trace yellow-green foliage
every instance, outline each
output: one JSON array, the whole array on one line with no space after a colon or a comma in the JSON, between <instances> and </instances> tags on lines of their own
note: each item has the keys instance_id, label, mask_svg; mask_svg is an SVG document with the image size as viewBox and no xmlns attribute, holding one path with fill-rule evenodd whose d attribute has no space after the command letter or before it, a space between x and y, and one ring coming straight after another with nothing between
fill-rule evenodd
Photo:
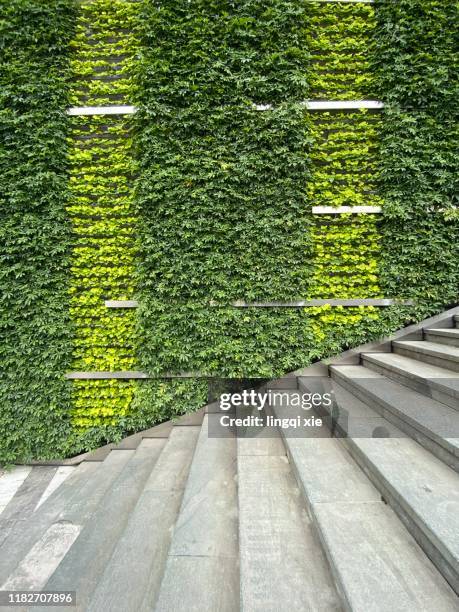
<instances>
[{"instance_id":1,"label":"yellow-green foliage","mask_svg":"<svg viewBox=\"0 0 459 612\"><path fill-rule=\"evenodd\" d=\"M380 126L380 113L362 109L358 111L311 112L311 133L314 144L311 152L312 178L308 185L308 195L312 206L332 206L383 205L376 191L378 160L378 137ZM307 4L307 43L311 53L311 62L309 67L310 97L314 99L351 100L371 98L374 80L370 67L374 43L373 35L375 24L374 8L366 4L314 3ZM374 216L356 215L318 216L312 229L315 269L309 294L310 298L363 298L380 297L378 261L380 248L377 223ZM316 346L327 352L327 344L338 349L350 337L355 344L359 337L359 326L370 326L380 318L380 312L374 307L346 308L332 308L327 306L310 310Z\"/></svg>"},{"instance_id":2,"label":"yellow-green foliage","mask_svg":"<svg viewBox=\"0 0 459 612\"><path fill-rule=\"evenodd\" d=\"M76 27L76 34L71 44L73 55L71 62L73 77L73 90L71 94L71 103L76 106L93 105L126 104L129 100L132 89L130 65L136 50L136 32L138 8L138 3L125 0L92 0L80 4L80 10Z\"/></svg>"},{"instance_id":3,"label":"yellow-green foliage","mask_svg":"<svg viewBox=\"0 0 459 612\"><path fill-rule=\"evenodd\" d=\"M110 310L105 307L104 299L131 299L134 291L133 277L135 253L134 244L135 216L133 212L133 194L134 164L129 121L122 116L85 116L73 118L69 135L70 197L67 207L73 230L73 246L71 264L71 315L75 325L73 369L103 371L130 370L134 368L134 331L135 313L131 310ZM135 50L135 3L118 0L96 0L81 5L77 23L76 35L72 43L72 83L71 102L76 105L129 104L132 85L129 76L129 65ZM112 381L75 381L73 389L73 424L76 429L83 431L89 428L116 425L128 413L136 386L135 382Z\"/></svg>"},{"instance_id":4,"label":"yellow-green foliage","mask_svg":"<svg viewBox=\"0 0 459 612\"><path fill-rule=\"evenodd\" d=\"M312 68L309 75L309 84L311 88L311 98L331 100L355 100L369 95L373 88L373 77L370 68L372 51L374 47L374 37L375 18L373 6L367 4L330 2L331 3L305 1L307 46L311 54Z\"/></svg>"}]
</instances>

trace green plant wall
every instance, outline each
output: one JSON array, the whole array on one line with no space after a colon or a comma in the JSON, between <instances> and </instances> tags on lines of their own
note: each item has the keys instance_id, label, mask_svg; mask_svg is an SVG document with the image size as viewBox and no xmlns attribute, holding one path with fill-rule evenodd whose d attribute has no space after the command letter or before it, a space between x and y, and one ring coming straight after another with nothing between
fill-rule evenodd
<instances>
[{"instance_id":1,"label":"green plant wall","mask_svg":"<svg viewBox=\"0 0 459 612\"><path fill-rule=\"evenodd\" d=\"M71 371L110 371L134 369L134 312L110 310L104 306L107 299L129 299L133 293L135 215L133 209L134 160L129 120L121 115L107 116L98 115L72 117L68 138L69 182L69 196L66 207L72 230L72 240L70 288L70 312L75 331ZM70 44L71 72L70 103L74 106L98 106L129 103L132 86L129 67L135 53L136 4L122 0L95 0L79 4L74 37ZM119 435L120 425L130 413L136 385L133 381L101 380L72 380L72 423L79 446L83 449Z\"/></svg>"},{"instance_id":2,"label":"green plant wall","mask_svg":"<svg viewBox=\"0 0 459 612\"><path fill-rule=\"evenodd\" d=\"M311 134L314 144L311 151L312 175L308 185L308 201L311 206L381 206L383 202L376 189L378 167L380 112L364 110L311 111ZM311 54L308 70L308 80L311 84L310 98L320 100L351 100L374 99L374 76L370 67L375 46L374 34L375 20L374 6L367 4L330 2L304 2L307 46ZM309 298L364 298L383 297L379 284L379 237L376 217L372 215L352 214L348 215L320 215L315 217L312 232L314 247L314 271ZM372 307L349 308L325 306L309 310L314 332L314 345L320 357L357 343L383 329L380 309Z\"/></svg>"},{"instance_id":3,"label":"green plant wall","mask_svg":"<svg viewBox=\"0 0 459 612\"><path fill-rule=\"evenodd\" d=\"M68 282L70 230L64 207L67 193L66 162L66 81L68 74L67 48L74 24L73 2L66 0L49 0L45 3L32 0L12 0L2 4L0 23L0 368L0 464L38 456L47 457L64 453L71 426L69 416L71 402L70 385L63 377L71 362L72 327L69 316Z\"/></svg>"},{"instance_id":4,"label":"green plant wall","mask_svg":"<svg viewBox=\"0 0 459 612\"><path fill-rule=\"evenodd\" d=\"M73 117L68 138L70 170L70 195L66 208L72 227L71 279L70 284L71 306L70 312L75 328L72 371L119 371L136 369L135 346L135 311L110 309L105 306L105 300L133 299L135 286L134 277L137 217L133 202L136 168L132 134L132 121L124 115ZM71 62L72 84L70 92L71 104L79 107L132 104L132 63L136 60L139 3L123 0L93 0L80 4L76 24L76 32L71 44ZM93 447L109 440L119 439L123 433L147 427L157 421L183 412L184 406L194 409L203 402L202 385L187 381L172 383L163 380L138 382L134 380L74 380L72 384L72 420L75 452Z\"/></svg>"},{"instance_id":5,"label":"green plant wall","mask_svg":"<svg viewBox=\"0 0 459 612\"><path fill-rule=\"evenodd\" d=\"M129 1L11 0L0 20L0 161L1 271L0 357L1 363L0 462L71 455L203 405L206 399L205 379L175 380L160 378L165 373L195 372L234 377L272 377L382 335L457 301L459 275L455 99L457 54L451 24L456 20L457 5L433 0L378 0L374 5L293 0ZM235 300L266 302L349 297L395 297L415 299L413 307L373 308L237 309L230 305ZM307 99L324 100L383 99L385 111L306 111L299 102ZM159 377L148 381L66 381L65 371L145 370ZM140 109L135 117L66 117L66 106L134 104ZM363 205L381 205L383 215L311 215L312 206ZM104 300L139 299L139 311L106 309Z\"/></svg>"},{"instance_id":6,"label":"green plant wall","mask_svg":"<svg viewBox=\"0 0 459 612\"><path fill-rule=\"evenodd\" d=\"M458 181L457 74L458 50L454 25L458 18L458 3L433 0L402 0L396 3L387 1L378 3L376 37L378 47L374 59L374 69L377 79L377 94L385 103L381 137L380 169L378 187L385 202L383 220L380 230L382 238L381 255L381 273L385 291L414 298L418 306L415 316L421 317L458 301L459 291L459 220L457 208Z\"/></svg>"},{"instance_id":7,"label":"green plant wall","mask_svg":"<svg viewBox=\"0 0 459 612\"><path fill-rule=\"evenodd\" d=\"M261 3L247 0L243 2L143 3L141 56L138 68L138 104L139 181L136 197L139 220L139 359L142 369L153 373L190 371L227 376L269 376L292 367L298 358L308 359L312 335L306 312L282 309L235 309L229 305L235 300L260 301L297 299L307 292L312 268L309 212L305 203L309 171L308 154L310 139L307 119L298 102L308 97L305 71L308 55L304 42L304 14L300 3L275 0ZM267 112L253 110L253 104L271 104L275 107Z\"/></svg>"}]
</instances>

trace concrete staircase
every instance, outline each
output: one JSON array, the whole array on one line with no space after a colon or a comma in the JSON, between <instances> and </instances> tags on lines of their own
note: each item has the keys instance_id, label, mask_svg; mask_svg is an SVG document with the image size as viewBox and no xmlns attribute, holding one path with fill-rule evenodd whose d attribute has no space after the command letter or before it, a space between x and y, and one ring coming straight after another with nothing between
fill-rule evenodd
<instances>
[{"instance_id":1,"label":"concrete staircase","mask_svg":"<svg viewBox=\"0 0 459 612\"><path fill-rule=\"evenodd\" d=\"M318 406L317 415L332 415L333 437L325 425L292 437L284 429L272 436L209 438L209 420L214 417L215 406L140 433L63 466L51 465L19 466L0 476L0 590L76 590L77 610L133 612L154 610L164 612L260 612L352 610L358 612L445 612L459 609L459 430L459 316L444 316L439 329L418 327L415 334L400 335L391 343L382 343L383 351L364 349L328 364L320 380L308 369L267 385L289 394L332 386L335 399L333 407ZM273 416L285 416L290 409L271 404Z\"/></svg>"}]
</instances>

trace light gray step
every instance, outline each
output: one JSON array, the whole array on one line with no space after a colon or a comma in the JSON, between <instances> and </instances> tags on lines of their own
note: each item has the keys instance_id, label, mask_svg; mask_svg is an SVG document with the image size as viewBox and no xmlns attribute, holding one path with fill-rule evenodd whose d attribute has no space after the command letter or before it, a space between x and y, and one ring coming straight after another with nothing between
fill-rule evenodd
<instances>
[{"instance_id":1,"label":"light gray step","mask_svg":"<svg viewBox=\"0 0 459 612\"><path fill-rule=\"evenodd\" d=\"M459 348L437 343L426 341L393 341L392 345L395 353L416 359L439 367L448 369L459 373Z\"/></svg>"},{"instance_id":2,"label":"light gray step","mask_svg":"<svg viewBox=\"0 0 459 612\"><path fill-rule=\"evenodd\" d=\"M457 610L457 597L449 585L417 544L390 507L383 502L378 491L339 441L326 436L326 432L317 432L315 437L285 437L284 440L293 469L308 506L309 512L322 544L333 574L344 610L355 612L442 612ZM286 416L283 410L275 413L279 416Z\"/></svg>"},{"instance_id":3,"label":"light gray step","mask_svg":"<svg viewBox=\"0 0 459 612\"><path fill-rule=\"evenodd\" d=\"M40 541L55 522L69 523L83 525L97 507L106 490L108 490L118 474L132 455L134 451L112 451L103 462L83 462L67 480L36 511L30 520L18 521L6 540L2 545L2 553L0 557L0 586L4 583L36 543Z\"/></svg>"},{"instance_id":4,"label":"light gray step","mask_svg":"<svg viewBox=\"0 0 459 612\"><path fill-rule=\"evenodd\" d=\"M34 511L36 511L50 496L54 494L57 490L73 473L77 468L78 466L64 465L57 467L53 477L46 488L43 492L36 506Z\"/></svg>"},{"instance_id":5,"label":"light gray step","mask_svg":"<svg viewBox=\"0 0 459 612\"><path fill-rule=\"evenodd\" d=\"M459 328L459 314L458 314L454 316L455 327L458 328Z\"/></svg>"},{"instance_id":6,"label":"light gray step","mask_svg":"<svg viewBox=\"0 0 459 612\"><path fill-rule=\"evenodd\" d=\"M374 371L362 366L331 366L330 370L332 378L367 404L385 418L454 469L459 470L459 412L444 404L416 392L385 377Z\"/></svg>"},{"instance_id":7,"label":"light gray step","mask_svg":"<svg viewBox=\"0 0 459 612\"><path fill-rule=\"evenodd\" d=\"M279 438L246 439L240 438L238 442L238 480L241 612L273 612L283 610L325 611L342 610L325 555L305 509L305 505L290 467L282 442Z\"/></svg>"},{"instance_id":8,"label":"light gray step","mask_svg":"<svg viewBox=\"0 0 459 612\"><path fill-rule=\"evenodd\" d=\"M87 607L88 612L99 612L104 609L113 612L137 612L141 607L145 594L157 594L162 577L171 539L172 530L176 520L200 428L195 426L187 427L174 427L147 481L123 533L120 538Z\"/></svg>"},{"instance_id":9,"label":"light gray step","mask_svg":"<svg viewBox=\"0 0 459 612\"><path fill-rule=\"evenodd\" d=\"M459 475L412 440L344 388L335 384L334 390L339 409L338 423L349 433L343 441L351 454L399 516L414 537L455 590L459 593ZM375 427L384 427L390 436L385 438L372 438Z\"/></svg>"},{"instance_id":10,"label":"light gray step","mask_svg":"<svg viewBox=\"0 0 459 612\"><path fill-rule=\"evenodd\" d=\"M164 439L146 439L141 441L136 451L111 451L124 453L131 452L135 453L125 465L100 501L91 518L83 527L76 540L43 588L49 591L59 591L76 590L78 594L76 610L83 612L87 609L88 603L126 525L130 515L165 443ZM77 524L79 519L75 517Z\"/></svg>"},{"instance_id":11,"label":"light gray step","mask_svg":"<svg viewBox=\"0 0 459 612\"><path fill-rule=\"evenodd\" d=\"M0 472L0 517L9 503L15 495L25 480L31 472L32 468L29 466L14 466L9 470Z\"/></svg>"},{"instance_id":12,"label":"light gray step","mask_svg":"<svg viewBox=\"0 0 459 612\"><path fill-rule=\"evenodd\" d=\"M459 411L459 373L413 359L394 353L361 353L362 365L409 387L416 391L443 403Z\"/></svg>"},{"instance_id":13,"label":"light gray step","mask_svg":"<svg viewBox=\"0 0 459 612\"><path fill-rule=\"evenodd\" d=\"M175 527L157 602L155 607L151 594L147 594L141 610L145 612L153 609L157 612L234 612L239 609L238 522L236 480L236 440L232 438L208 438L208 414L203 422L179 514Z\"/></svg>"},{"instance_id":14,"label":"light gray step","mask_svg":"<svg viewBox=\"0 0 459 612\"><path fill-rule=\"evenodd\" d=\"M435 343L448 345L456 347L459 347L459 329L424 329L424 336L427 341L430 341Z\"/></svg>"},{"instance_id":15,"label":"light gray step","mask_svg":"<svg viewBox=\"0 0 459 612\"><path fill-rule=\"evenodd\" d=\"M34 511L37 504L56 473L57 468L53 467L36 466L31 469L27 476L8 503L0 515L0 546L12 530L17 521L21 519L27 521Z\"/></svg>"}]
</instances>

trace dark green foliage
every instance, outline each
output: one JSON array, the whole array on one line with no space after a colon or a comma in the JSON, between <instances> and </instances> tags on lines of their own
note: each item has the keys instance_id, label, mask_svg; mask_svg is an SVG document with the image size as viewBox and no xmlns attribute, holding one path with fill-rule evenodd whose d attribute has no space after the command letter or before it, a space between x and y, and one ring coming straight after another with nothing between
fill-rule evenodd
<instances>
[{"instance_id":1,"label":"dark green foliage","mask_svg":"<svg viewBox=\"0 0 459 612\"><path fill-rule=\"evenodd\" d=\"M71 359L71 329L68 316L67 267L69 232L64 209L67 186L65 154L66 119L64 110L67 105L66 90L67 46L72 33L73 3L69 0L12 0L3 3L0 25L0 363L2 373L0 384L0 462L37 457L50 457L61 453L70 431L69 410L71 389L63 376Z\"/></svg>"},{"instance_id":2,"label":"dark green foliage","mask_svg":"<svg viewBox=\"0 0 459 612\"><path fill-rule=\"evenodd\" d=\"M140 179L137 191L139 234L140 366L154 372L193 370L224 375L267 375L290 368L299 350L304 359L308 353L311 335L304 312L237 310L227 307L233 300L260 301L297 299L306 294L311 274L311 245L306 197L309 140L306 114L297 103L307 98L305 75L304 15L300 3L281 0L193 2L144 2L142 55L138 71L138 130ZM276 105L276 110L256 111L251 105L263 102Z\"/></svg>"},{"instance_id":3,"label":"dark green foliage","mask_svg":"<svg viewBox=\"0 0 459 612\"><path fill-rule=\"evenodd\" d=\"M308 56L305 40L303 3L295 0L191 0L185 3L178 0L145 0L142 4L141 78L139 95L144 102L148 101L149 112L160 107L186 108L196 104L205 107L239 103L262 102L275 104L304 99L306 89L305 66Z\"/></svg>"},{"instance_id":4,"label":"dark green foliage","mask_svg":"<svg viewBox=\"0 0 459 612\"><path fill-rule=\"evenodd\" d=\"M377 6L377 53L374 59L380 98L386 103L381 138L380 191L385 201L382 226L382 281L387 293L415 298L419 306L417 316L436 311L457 300L459 293L459 219L457 209L457 178L458 174L457 83L458 48L454 25L458 18L457 3L440 0L402 0L398 2L380 0Z\"/></svg>"}]
</instances>

